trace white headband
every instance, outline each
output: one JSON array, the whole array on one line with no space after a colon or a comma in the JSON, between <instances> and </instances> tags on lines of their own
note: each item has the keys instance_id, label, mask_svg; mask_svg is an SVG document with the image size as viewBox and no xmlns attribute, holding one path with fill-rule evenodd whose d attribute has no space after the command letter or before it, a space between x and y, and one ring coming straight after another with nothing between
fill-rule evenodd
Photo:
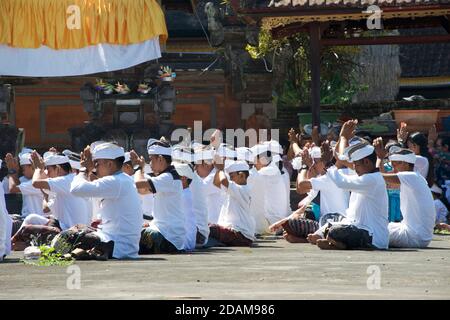
<instances>
[{"instance_id":1,"label":"white headband","mask_svg":"<svg viewBox=\"0 0 450 320\"><path fill-rule=\"evenodd\" d=\"M175 160L182 161L190 163L193 162L194 158L194 156L190 153L186 152L181 149L173 149L172 152L172 159Z\"/></svg>"},{"instance_id":2,"label":"white headband","mask_svg":"<svg viewBox=\"0 0 450 320\"><path fill-rule=\"evenodd\" d=\"M69 162L72 168L78 170L82 169L81 168L81 166L80 162L72 160L69 160Z\"/></svg>"},{"instance_id":3,"label":"white headband","mask_svg":"<svg viewBox=\"0 0 450 320\"><path fill-rule=\"evenodd\" d=\"M245 161L253 163L254 161L254 156L251 150L252 149L250 149L246 147L240 147L236 148L237 159L243 161Z\"/></svg>"},{"instance_id":4,"label":"white headband","mask_svg":"<svg viewBox=\"0 0 450 320\"><path fill-rule=\"evenodd\" d=\"M213 160L215 152L212 150L199 150L194 153L194 161L196 162L204 160Z\"/></svg>"},{"instance_id":5,"label":"white headband","mask_svg":"<svg viewBox=\"0 0 450 320\"><path fill-rule=\"evenodd\" d=\"M269 146L269 151L273 153L282 154L283 154L283 149L279 142L275 140L271 140L263 143L270 145Z\"/></svg>"},{"instance_id":6,"label":"white headband","mask_svg":"<svg viewBox=\"0 0 450 320\"><path fill-rule=\"evenodd\" d=\"M255 157L259 155L268 151L269 151L269 145L267 144L258 144L250 148L250 149L252 153Z\"/></svg>"},{"instance_id":7,"label":"white headband","mask_svg":"<svg viewBox=\"0 0 450 320\"><path fill-rule=\"evenodd\" d=\"M346 148L344 152L344 155L340 155L338 159L350 162L354 162L363 159L368 156L372 154L375 150L373 146L368 144L365 142L360 142L362 143L357 143Z\"/></svg>"},{"instance_id":8,"label":"white headband","mask_svg":"<svg viewBox=\"0 0 450 320\"><path fill-rule=\"evenodd\" d=\"M156 145L153 145L149 146L147 150L149 155L163 155L172 156L172 148L170 147L166 147L155 144Z\"/></svg>"},{"instance_id":9,"label":"white headband","mask_svg":"<svg viewBox=\"0 0 450 320\"><path fill-rule=\"evenodd\" d=\"M19 154L19 162L21 166L24 165L31 165L31 153L22 153L24 154Z\"/></svg>"},{"instance_id":10,"label":"white headband","mask_svg":"<svg viewBox=\"0 0 450 320\"><path fill-rule=\"evenodd\" d=\"M92 151L92 158L93 160L104 159L112 160L121 157L125 157L124 149L123 148L112 143L102 143L104 144L100 144L96 145Z\"/></svg>"},{"instance_id":11,"label":"white headband","mask_svg":"<svg viewBox=\"0 0 450 320\"><path fill-rule=\"evenodd\" d=\"M392 161L401 161L413 164L415 164L416 160L416 156L413 152L406 154L398 154L396 153L389 156L389 160Z\"/></svg>"},{"instance_id":12,"label":"white headband","mask_svg":"<svg viewBox=\"0 0 450 320\"><path fill-rule=\"evenodd\" d=\"M249 167L247 163L244 161L240 161L226 160L225 163L225 171L229 174L234 172L243 171L249 171Z\"/></svg>"},{"instance_id":13,"label":"white headband","mask_svg":"<svg viewBox=\"0 0 450 320\"><path fill-rule=\"evenodd\" d=\"M174 166L178 174L181 176L188 177L186 178L193 179L194 177L194 173L190 165L189 165L185 163L173 163Z\"/></svg>"},{"instance_id":14,"label":"white headband","mask_svg":"<svg viewBox=\"0 0 450 320\"><path fill-rule=\"evenodd\" d=\"M220 157L231 158L235 158L236 156L236 151L229 148L227 144L220 144L218 148L216 154L220 156Z\"/></svg>"},{"instance_id":15,"label":"white headband","mask_svg":"<svg viewBox=\"0 0 450 320\"><path fill-rule=\"evenodd\" d=\"M60 165L60 164L69 163L70 161L70 160L67 156L63 155L59 155L55 153L47 153L47 157L44 153L44 162L45 166Z\"/></svg>"}]
</instances>

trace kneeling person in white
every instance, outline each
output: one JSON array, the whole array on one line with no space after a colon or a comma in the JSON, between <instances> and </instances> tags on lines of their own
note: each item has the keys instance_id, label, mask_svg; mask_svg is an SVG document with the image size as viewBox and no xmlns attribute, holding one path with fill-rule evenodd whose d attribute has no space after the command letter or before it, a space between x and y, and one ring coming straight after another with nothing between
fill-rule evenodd
<instances>
[{"instance_id":1,"label":"kneeling person in white","mask_svg":"<svg viewBox=\"0 0 450 320\"><path fill-rule=\"evenodd\" d=\"M112 143L103 143L95 146L92 151L92 161L90 158L90 149L86 148L82 156L82 164L87 170L79 173L73 181L71 187L71 193L76 196L81 197L87 197L100 198L100 211L101 221L94 235L98 237L101 243L113 243L109 246L103 246L97 242L92 249L98 247L107 248L100 254L119 259L130 258L137 258L138 256L140 233L143 221L138 194L133 182L121 169L124 159L124 149ZM98 179L89 182L87 171L92 172L95 166ZM107 252L112 248L112 252Z\"/></svg>"},{"instance_id":2,"label":"kneeling person in white","mask_svg":"<svg viewBox=\"0 0 450 320\"><path fill-rule=\"evenodd\" d=\"M247 163L243 161L239 161L225 160L225 170L229 176L231 181L228 180L223 170L223 164L216 164L217 171L214 179L214 183L217 187L224 186L226 190L227 197L220 214L218 225L210 225L210 237L215 239L229 246L251 246L255 238L255 223L254 218L250 212L250 203L251 199L249 186L247 184L247 179L249 175L249 167Z\"/></svg>"},{"instance_id":3,"label":"kneeling person in white","mask_svg":"<svg viewBox=\"0 0 450 320\"><path fill-rule=\"evenodd\" d=\"M428 246L432 239L435 222L435 213L433 199L431 192L425 179L420 173L414 171L414 167L416 156L412 151L405 149L401 149L390 155L389 158L394 169L395 174L382 174L386 181L391 184L400 184L400 204L403 220L399 223L389 223L389 246L394 247L417 248L423 248Z\"/></svg>"},{"instance_id":4,"label":"kneeling person in white","mask_svg":"<svg viewBox=\"0 0 450 320\"><path fill-rule=\"evenodd\" d=\"M23 246L30 242L31 236L50 235L56 234L73 226L79 224L88 224L90 220L89 204L87 200L75 196L70 193L71 184L76 175L72 173L69 157L51 151L44 154L43 160L35 150L31 155L31 160L35 169L32 180L32 186L37 189L44 189L49 190L54 197L51 216L42 216L38 214L29 214L24 220L19 230L12 238L13 246L14 250L23 250Z\"/></svg>"},{"instance_id":5,"label":"kneeling person in white","mask_svg":"<svg viewBox=\"0 0 450 320\"><path fill-rule=\"evenodd\" d=\"M327 176L334 182L337 187L347 190L351 192L349 203L349 207L346 212L346 218L339 223L332 225L328 231L327 235L327 239L321 239L317 240L317 245L322 249L347 249L370 248L387 249L389 237L388 228L388 201L386 187L382 174L376 170L376 156L374 147L365 142L358 143L344 149L348 145L348 141L351 137L351 133L357 122L350 122L345 124L340 139L340 151L346 158L349 163L353 163L357 176L353 175L346 175L342 171L335 168L328 169Z\"/></svg>"},{"instance_id":6,"label":"kneeling person in white","mask_svg":"<svg viewBox=\"0 0 450 320\"><path fill-rule=\"evenodd\" d=\"M152 171L154 175L148 179L145 179L143 170L145 165L144 159L140 158L140 170L135 173L135 183L139 192L144 192L149 191L154 194L154 206L153 219L150 223L150 226L144 229L141 234L140 247L140 254L174 253L184 249L186 236L185 223L185 215L182 204L182 195L183 189L180 177L176 170L171 164L172 160L171 153L171 146L166 142L150 139L147 146L148 153L150 157Z\"/></svg>"}]
</instances>

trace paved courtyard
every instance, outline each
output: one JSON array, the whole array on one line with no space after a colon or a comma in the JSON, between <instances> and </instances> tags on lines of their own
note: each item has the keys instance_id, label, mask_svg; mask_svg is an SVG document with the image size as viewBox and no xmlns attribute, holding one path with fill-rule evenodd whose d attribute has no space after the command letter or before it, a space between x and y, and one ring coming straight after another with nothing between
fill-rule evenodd
<instances>
[{"instance_id":1,"label":"paved courtyard","mask_svg":"<svg viewBox=\"0 0 450 320\"><path fill-rule=\"evenodd\" d=\"M142 256L138 261L113 261L103 262L87 261L77 262L81 272L81 288L69 290L66 285L72 274L67 273L67 267L41 267L26 265L20 262L23 252L16 252L0 264L0 299L189 299L450 299L450 236L438 235L427 249L403 249L380 252L362 251L323 251L309 244L291 244L281 239L270 238L258 241L253 248L214 248L189 254ZM380 289L376 289L378 270L379 274Z\"/></svg>"}]
</instances>

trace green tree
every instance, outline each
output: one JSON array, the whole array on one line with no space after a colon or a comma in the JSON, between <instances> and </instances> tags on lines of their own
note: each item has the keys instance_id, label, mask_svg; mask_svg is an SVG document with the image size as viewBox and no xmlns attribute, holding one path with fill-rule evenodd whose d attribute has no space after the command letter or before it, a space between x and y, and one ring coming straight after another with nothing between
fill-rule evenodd
<instances>
[{"instance_id":1,"label":"green tree","mask_svg":"<svg viewBox=\"0 0 450 320\"><path fill-rule=\"evenodd\" d=\"M259 42L258 46L247 45L246 49L253 59L263 58L271 60L274 74L274 88L277 105L284 106L296 106L309 104L311 78L309 60L309 38L307 34L297 34L281 39L273 39L269 31L262 30L259 35ZM321 52L321 104L344 104L350 102L354 94L358 91L366 87L358 83L356 75L360 66L355 62L359 51L359 47L345 46L324 47Z\"/></svg>"}]
</instances>

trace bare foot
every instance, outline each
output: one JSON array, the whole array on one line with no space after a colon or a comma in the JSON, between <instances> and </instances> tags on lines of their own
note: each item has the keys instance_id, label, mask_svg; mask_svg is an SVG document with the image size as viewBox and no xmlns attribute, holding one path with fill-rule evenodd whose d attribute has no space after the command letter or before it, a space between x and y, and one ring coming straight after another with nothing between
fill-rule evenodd
<instances>
[{"instance_id":1,"label":"bare foot","mask_svg":"<svg viewBox=\"0 0 450 320\"><path fill-rule=\"evenodd\" d=\"M445 223L440 223L436 225L435 228L439 230L445 230L450 231L450 225L449 225Z\"/></svg>"},{"instance_id":2,"label":"bare foot","mask_svg":"<svg viewBox=\"0 0 450 320\"><path fill-rule=\"evenodd\" d=\"M335 250L337 249L332 243L325 239L320 239L318 240L317 241L317 245L320 249L325 250Z\"/></svg>"},{"instance_id":3,"label":"bare foot","mask_svg":"<svg viewBox=\"0 0 450 320\"><path fill-rule=\"evenodd\" d=\"M291 243L307 243L307 240L305 238L297 237L291 234L289 234L286 232L283 233L283 238L287 241Z\"/></svg>"},{"instance_id":4,"label":"bare foot","mask_svg":"<svg viewBox=\"0 0 450 320\"><path fill-rule=\"evenodd\" d=\"M316 245L318 240L319 240L323 238L319 235L315 234L308 234L307 238L306 238L308 242L314 245Z\"/></svg>"},{"instance_id":5,"label":"bare foot","mask_svg":"<svg viewBox=\"0 0 450 320\"><path fill-rule=\"evenodd\" d=\"M27 246L28 248L29 244L23 241L15 241L17 242L12 242L12 250L15 251L23 251Z\"/></svg>"}]
</instances>

